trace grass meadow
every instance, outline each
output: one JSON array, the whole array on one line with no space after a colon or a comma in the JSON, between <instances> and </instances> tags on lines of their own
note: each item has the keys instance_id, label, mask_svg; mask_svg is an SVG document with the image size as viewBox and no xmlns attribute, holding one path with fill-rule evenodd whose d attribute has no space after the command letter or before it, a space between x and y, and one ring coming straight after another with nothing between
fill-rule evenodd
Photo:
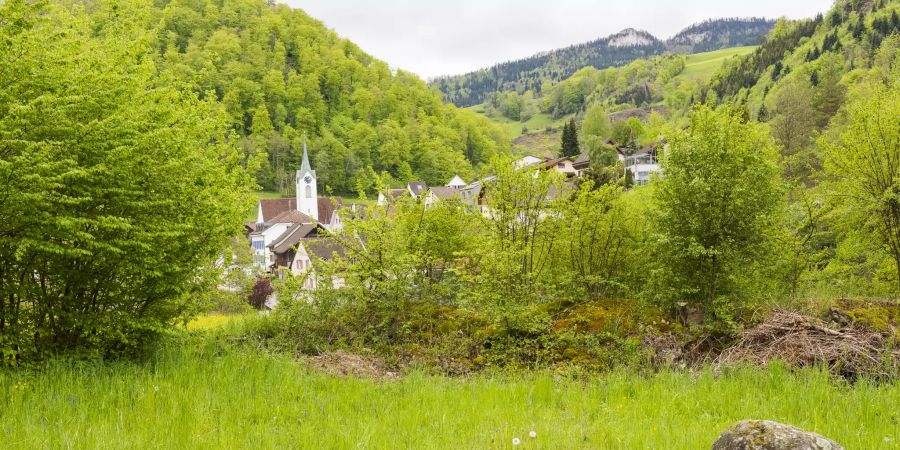
<instances>
[{"instance_id":1,"label":"grass meadow","mask_svg":"<svg viewBox=\"0 0 900 450\"><path fill-rule=\"evenodd\" d=\"M708 81L716 71L719 69L726 60L734 56L745 55L751 53L757 46L745 46L741 47L728 48L709 52L686 55L685 68L678 77L690 80Z\"/></svg>"},{"instance_id":2,"label":"grass meadow","mask_svg":"<svg viewBox=\"0 0 900 450\"><path fill-rule=\"evenodd\" d=\"M347 449L354 448L478 449L519 448L568 449L707 449L722 430L741 418L763 418L786 422L829 436L851 449L900 449L900 386L836 382L821 371L792 372L775 365L767 370L743 369L721 374L673 372L644 376L623 371L573 379L549 371L450 378L414 372L397 379L381 380L342 378L313 371L288 355L274 355L202 337L207 332L194 332L192 338L167 346L143 362L88 363L56 362L32 370L0 371L0 447L5 449L58 448L200 448L204 449L269 448Z\"/></svg>"}]
</instances>

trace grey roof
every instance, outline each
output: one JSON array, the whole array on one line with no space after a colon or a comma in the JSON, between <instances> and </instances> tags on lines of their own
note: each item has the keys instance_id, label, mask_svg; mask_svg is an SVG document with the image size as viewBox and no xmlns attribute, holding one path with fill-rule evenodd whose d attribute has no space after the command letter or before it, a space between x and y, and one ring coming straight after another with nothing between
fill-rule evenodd
<instances>
[{"instance_id":1,"label":"grey roof","mask_svg":"<svg viewBox=\"0 0 900 450\"><path fill-rule=\"evenodd\" d=\"M307 143L304 137L302 161L300 171L303 173L310 172L314 173L311 168L309 161L307 149Z\"/></svg>"},{"instance_id":2,"label":"grey roof","mask_svg":"<svg viewBox=\"0 0 900 450\"><path fill-rule=\"evenodd\" d=\"M303 224L295 224L289 227L285 232L269 245L273 252L278 254L286 252L294 248L299 241L309 236L312 232L318 228L318 224L307 223Z\"/></svg>"},{"instance_id":3,"label":"grey roof","mask_svg":"<svg viewBox=\"0 0 900 450\"><path fill-rule=\"evenodd\" d=\"M430 192L434 194L436 198L443 199L448 199L457 198L460 194L460 190L452 187L446 186L436 186L429 188Z\"/></svg>"},{"instance_id":4,"label":"grey roof","mask_svg":"<svg viewBox=\"0 0 900 450\"><path fill-rule=\"evenodd\" d=\"M408 188L412 193L414 197L420 196L427 188L426 182L418 181L414 181L409 183L408 184Z\"/></svg>"},{"instance_id":5,"label":"grey roof","mask_svg":"<svg viewBox=\"0 0 900 450\"><path fill-rule=\"evenodd\" d=\"M576 158L572 165L579 166L585 166L589 165L590 161L589 155L586 153L582 153L584 154L579 155L577 159Z\"/></svg>"},{"instance_id":6,"label":"grey roof","mask_svg":"<svg viewBox=\"0 0 900 450\"><path fill-rule=\"evenodd\" d=\"M388 189L384 194L387 198L391 199L395 199L405 195L410 195L409 190L402 188L396 189Z\"/></svg>"},{"instance_id":7,"label":"grey roof","mask_svg":"<svg viewBox=\"0 0 900 450\"><path fill-rule=\"evenodd\" d=\"M313 239L305 241L304 246L309 254L320 260L328 260L333 258L336 256L341 257L345 257L345 248L333 239L323 238L325 239Z\"/></svg>"}]
</instances>

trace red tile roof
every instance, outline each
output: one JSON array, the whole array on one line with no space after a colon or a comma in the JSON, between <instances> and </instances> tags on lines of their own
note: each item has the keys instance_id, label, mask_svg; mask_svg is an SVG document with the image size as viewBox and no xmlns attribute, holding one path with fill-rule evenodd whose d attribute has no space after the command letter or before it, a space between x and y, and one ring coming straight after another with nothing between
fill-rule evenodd
<instances>
[{"instance_id":1,"label":"red tile roof","mask_svg":"<svg viewBox=\"0 0 900 450\"><path fill-rule=\"evenodd\" d=\"M291 197L292 198L263 199L259 200L262 208L263 218L263 222L267 222L278 215L286 211L297 210L296 198Z\"/></svg>"},{"instance_id":2,"label":"red tile roof","mask_svg":"<svg viewBox=\"0 0 900 450\"><path fill-rule=\"evenodd\" d=\"M320 197L317 199L318 205L318 222L326 224L330 223L334 212L342 207L342 197Z\"/></svg>"}]
</instances>

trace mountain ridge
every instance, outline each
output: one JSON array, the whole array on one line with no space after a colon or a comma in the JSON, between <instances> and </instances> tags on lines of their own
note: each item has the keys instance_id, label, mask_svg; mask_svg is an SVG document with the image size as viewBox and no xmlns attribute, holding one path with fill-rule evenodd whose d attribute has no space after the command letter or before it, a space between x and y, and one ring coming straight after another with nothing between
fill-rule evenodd
<instances>
[{"instance_id":1,"label":"mountain ridge","mask_svg":"<svg viewBox=\"0 0 900 450\"><path fill-rule=\"evenodd\" d=\"M697 23L683 29L665 41L644 30L626 28L610 35L587 42L538 53L529 57L500 63L463 74L441 76L430 80L429 84L440 91L444 100L461 107L471 106L484 102L490 93L498 91L516 91L521 93L530 90L540 93L545 81L556 82L566 78L581 68L591 66L599 69L624 65L634 60L669 53L695 53L730 47L755 44L771 30L776 21L761 17L711 19Z\"/></svg>"}]
</instances>

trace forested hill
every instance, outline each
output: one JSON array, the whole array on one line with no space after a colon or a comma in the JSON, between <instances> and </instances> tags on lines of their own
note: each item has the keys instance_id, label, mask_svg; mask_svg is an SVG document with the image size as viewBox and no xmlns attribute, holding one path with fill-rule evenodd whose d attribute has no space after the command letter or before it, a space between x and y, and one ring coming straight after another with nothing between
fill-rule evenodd
<instances>
[{"instance_id":1,"label":"forested hill","mask_svg":"<svg viewBox=\"0 0 900 450\"><path fill-rule=\"evenodd\" d=\"M420 178L431 184L444 183L457 173L467 178L494 153L504 151L509 145L503 131L479 116L446 104L415 75L403 72L392 73L387 64L368 55L352 42L343 39L303 11L264 0L169 0L122 2L104 1L86 3L97 29L111 22L133 21L150 32L150 46L163 79L183 85L203 96L212 96L224 106L245 153L261 164L256 177L262 188L288 193L293 187L294 170L299 169L303 140L307 136L312 159L319 176L320 191L340 193L373 192L376 178L405 182Z\"/></svg>"},{"instance_id":2,"label":"forested hill","mask_svg":"<svg viewBox=\"0 0 900 450\"><path fill-rule=\"evenodd\" d=\"M664 42L647 32L630 29L593 41L543 53L528 58L503 63L463 75L440 77L431 83L442 92L444 99L458 106L466 107L482 103L494 92L511 91L522 93L530 90L539 96L546 83L554 83L567 78L583 67L605 68L624 65L638 59L643 59L670 51L693 53L744 45L753 45L770 31L775 21L758 18L746 19L729 19L709 20L692 26L680 32L668 41Z\"/></svg>"},{"instance_id":3,"label":"forested hill","mask_svg":"<svg viewBox=\"0 0 900 450\"><path fill-rule=\"evenodd\" d=\"M728 19L709 20L689 26L666 41L667 47L670 51L682 53L699 53L740 46L757 45L773 28L775 21L761 18L726 18Z\"/></svg>"},{"instance_id":4,"label":"forested hill","mask_svg":"<svg viewBox=\"0 0 900 450\"><path fill-rule=\"evenodd\" d=\"M808 145L813 135L825 127L843 102L847 88L863 69L883 64L879 59L891 59L887 56L900 44L894 35L900 32L900 2L893 0L838 0L827 14L804 20L779 22L764 42L752 53L729 61L714 75L701 97L701 101L730 103L746 110L751 117L773 122L775 137L791 152ZM780 127L783 121L791 127Z\"/></svg>"}]
</instances>

